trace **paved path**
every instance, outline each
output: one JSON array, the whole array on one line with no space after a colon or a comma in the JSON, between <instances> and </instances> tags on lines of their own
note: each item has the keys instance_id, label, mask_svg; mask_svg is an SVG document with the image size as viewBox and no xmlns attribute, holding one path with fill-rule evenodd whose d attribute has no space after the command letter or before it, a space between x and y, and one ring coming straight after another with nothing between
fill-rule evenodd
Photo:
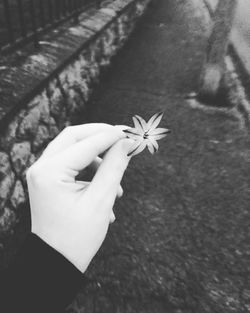
<instances>
[{"instance_id":1,"label":"paved path","mask_svg":"<svg viewBox=\"0 0 250 313\"><path fill-rule=\"evenodd\" d=\"M147 15L124 49L114 61L114 66L105 77L90 104L90 121L126 124L130 125L132 115L139 114L147 119L156 112L164 110L165 114L162 126L169 126L173 132L168 138L160 141L160 151L153 157L147 152L134 158L123 182L125 195L116 205L117 222L112 226L104 247L87 274L96 281L87 289L88 296L80 297L78 301L88 307L89 312L112 313L118 312L183 313L250 312L250 204L250 162L249 137L234 114L221 111L192 108L184 99L185 95L197 88L205 42L206 22L200 0L180 1L158 0L150 8Z\"/></svg>"}]
</instances>

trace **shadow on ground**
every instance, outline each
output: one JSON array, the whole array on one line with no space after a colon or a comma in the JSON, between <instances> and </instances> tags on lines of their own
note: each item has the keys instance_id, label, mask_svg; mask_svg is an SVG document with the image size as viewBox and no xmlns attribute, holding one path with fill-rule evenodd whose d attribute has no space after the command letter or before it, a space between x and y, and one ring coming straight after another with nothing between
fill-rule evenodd
<instances>
[{"instance_id":1,"label":"shadow on ground","mask_svg":"<svg viewBox=\"0 0 250 313\"><path fill-rule=\"evenodd\" d=\"M165 114L162 126L167 126L172 129L172 134L160 142L160 150L153 158L147 151L134 158L123 180L125 195L116 205L117 221L112 225L105 244L87 273L91 281L85 291L81 293L75 303L76 307L85 307L85 310L77 312L123 313L142 312L159 313L163 312L180 313L250 312L250 284L249 280L250 268L250 189L250 162L249 137L232 111L203 110L192 107L184 100L185 95L197 89L206 38L206 19L201 1L173 1L160 0L150 7L148 13L124 49L115 60L113 66L89 104L90 121L131 125L131 115L138 114L147 119L156 112L164 110Z\"/></svg>"}]
</instances>

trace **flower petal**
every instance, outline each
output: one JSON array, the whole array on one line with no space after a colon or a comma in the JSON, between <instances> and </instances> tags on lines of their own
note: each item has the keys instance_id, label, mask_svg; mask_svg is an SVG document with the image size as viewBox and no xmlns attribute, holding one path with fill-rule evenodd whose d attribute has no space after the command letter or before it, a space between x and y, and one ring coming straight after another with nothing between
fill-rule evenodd
<instances>
[{"instance_id":1,"label":"flower petal","mask_svg":"<svg viewBox=\"0 0 250 313\"><path fill-rule=\"evenodd\" d=\"M140 153L145 149L147 145L145 141L145 140L141 141L138 141L134 143L136 144L132 146L131 150L128 155L128 156L132 156L136 155Z\"/></svg>"},{"instance_id":2,"label":"flower petal","mask_svg":"<svg viewBox=\"0 0 250 313\"><path fill-rule=\"evenodd\" d=\"M163 116L163 112L159 112L159 113L154 114L149 120L147 124L148 130L152 130L156 128L159 124Z\"/></svg>"},{"instance_id":3,"label":"flower petal","mask_svg":"<svg viewBox=\"0 0 250 313\"><path fill-rule=\"evenodd\" d=\"M135 120L139 123L134 126L137 128L136 125L140 124L138 125L140 125L140 129L144 132L146 132L148 130L146 121L141 117L137 115L134 116ZM134 119L133 120L134 122Z\"/></svg>"},{"instance_id":4,"label":"flower petal","mask_svg":"<svg viewBox=\"0 0 250 313\"><path fill-rule=\"evenodd\" d=\"M167 136L167 134L163 134L159 135L155 135L151 137L155 139L153 140L159 140Z\"/></svg>"},{"instance_id":5,"label":"flower petal","mask_svg":"<svg viewBox=\"0 0 250 313\"><path fill-rule=\"evenodd\" d=\"M148 142L147 145L149 149L149 145L152 146L153 146L153 152L154 152L158 151L159 147L159 146L157 142L154 138L149 136L148 138Z\"/></svg>"},{"instance_id":6,"label":"flower petal","mask_svg":"<svg viewBox=\"0 0 250 313\"><path fill-rule=\"evenodd\" d=\"M141 124L143 123L136 117L134 116L132 117L134 125L134 126L137 132L141 135L143 135L145 132L142 125L145 123ZM146 123L145 120L144 122Z\"/></svg>"},{"instance_id":7,"label":"flower petal","mask_svg":"<svg viewBox=\"0 0 250 313\"><path fill-rule=\"evenodd\" d=\"M155 129L150 131L149 134L150 136L161 135L165 134L165 135L171 132L172 131L166 128L157 128Z\"/></svg>"},{"instance_id":8,"label":"flower petal","mask_svg":"<svg viewBox=\"0 0 250 313\"><path fill-rule=\"evenodd\" d=\"M155 154L153 153L155 152L153 144L149 141L147 143L148 150L149 150L151 154Z\"/></svg>"}]
</instances>

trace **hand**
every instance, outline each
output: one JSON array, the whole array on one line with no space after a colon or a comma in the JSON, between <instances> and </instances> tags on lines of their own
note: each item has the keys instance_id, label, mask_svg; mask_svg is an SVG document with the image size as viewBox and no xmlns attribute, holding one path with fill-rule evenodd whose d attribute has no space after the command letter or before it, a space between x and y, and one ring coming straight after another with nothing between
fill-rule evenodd
<instances>
[{"instance_id":1,"label":"hand","mask_svg":"<svg viewBox=\"0 0 250 313\"><path fill-rule=\"evenodd\" d=\"M130 159L127 155L134 141L130 139L125 139L126 135L122 132L123 126L113 126L106 124L87 124L68 127L59 134L48 146L40 158L27 170L27 178L31 210L31 217L32 231L47 243L62 254L82 272L84 272L101 245L106 235L110 221L114 218L112 209L117 195L122 193L120 182ZM91 165L98 169L91 183L81 182L75 179L79 172ZM103 161L98 156L106 151Z\"/></svg>"}]
</instances>

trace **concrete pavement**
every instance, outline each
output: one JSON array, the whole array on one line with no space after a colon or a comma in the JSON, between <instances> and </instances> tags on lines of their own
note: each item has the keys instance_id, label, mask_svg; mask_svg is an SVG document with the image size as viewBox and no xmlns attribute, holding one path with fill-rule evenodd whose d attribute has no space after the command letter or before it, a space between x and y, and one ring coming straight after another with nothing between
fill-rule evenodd
<instances>
[{"instance_id":1,"label":"concrete pavement","mask_svg":"<svg viewBox=\"0 0 250 313\"><path fill-rule=\"evenodd\" d=\"M250 231L250 139L235 110L213 109L191 104L184 99L187 94L197 90L206 41L208 19L202 1L158 0L151 5L147 14L124 49L114 61L113 67L105 76L89 104L90 122L103 122L132 125L131 117L136 113L147 119L153 114L162 110L166 111L161 126L172 128L172 134L159 142L161 150L153 157L146 151L133 159L123 181L125 195L116 205L117 221L112 225L104 246L87 273L90 283L79 296L71 312L79 312L84 307L84 312L106 313L213 313L250 312Z\"/></svg>"}]
</instances>

